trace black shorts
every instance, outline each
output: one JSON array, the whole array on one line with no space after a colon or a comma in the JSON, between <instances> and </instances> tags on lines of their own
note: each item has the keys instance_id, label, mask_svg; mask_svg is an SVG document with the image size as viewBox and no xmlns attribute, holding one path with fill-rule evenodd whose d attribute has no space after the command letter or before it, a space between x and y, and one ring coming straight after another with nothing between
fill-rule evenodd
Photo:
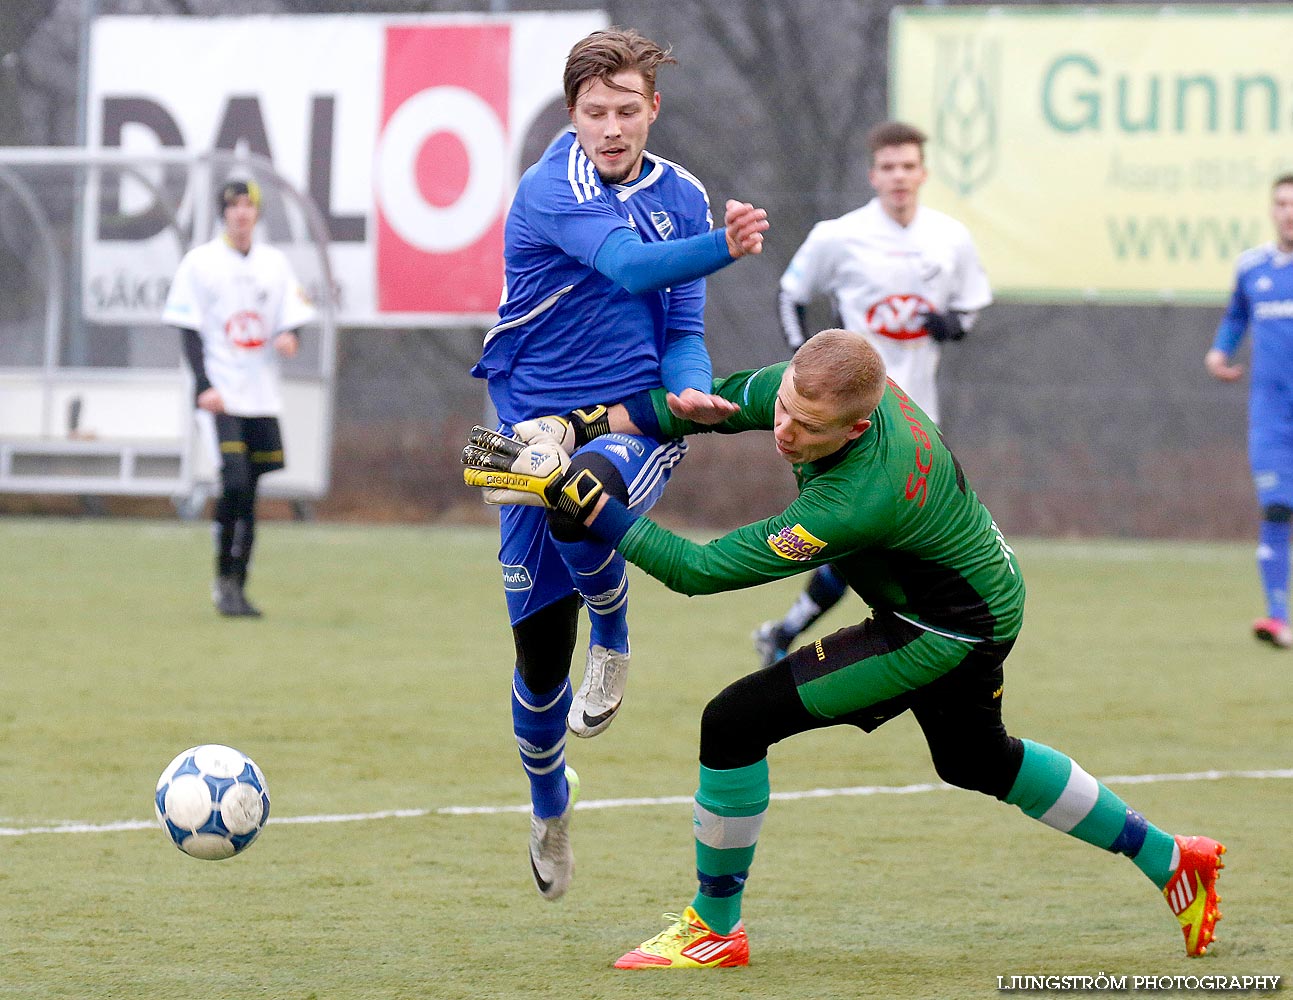
<instances>
[{"instance_id":1,"label":"black shorts","mask_svg":"<svg viewBox=\"0 0 1293 1000\"><path fill-rule=\"evenodd\" d=\"M717 771L745 766L765 758L769 747L797 733L845 724L868 732L911 710L924 733L936 766L946 780L1000 797L1008 791L1017 773L1021 745L1009 737L1002 720L1003 662L1013 642L960 642L920 629L890 615L880 615L800 648L771 666L733 682L706 706L701 725L701 764Z\"/></svg>"},{"instance_id":2,"label":"black shorts","mask_svg":"<svg viewBox=\"0 0 1293 1000\"><path fill-rule=\"evenodd\" d=\"M277 417L244 417L225 414L215 414L215 424L221 463L221 481L225 489L245 488L251 484L253 476L284 468L284 453L279 423Z\"/></svg>"},{"instance_id":3,"label":"black shorts","mask_svg":"<svg viewBox=\"0 0 1293 1000\"><path fill-rule=\"evenodd\" d=\"M969 642L919 628L891 614L878 614L858 625L847 627L785 657L804 707L819 719L855 725L869 732L903 712L927 704L939 707L960 707L972 713L986 712L999 718L1004 661L1014 642Z\"/></svg>"}]
</instances>

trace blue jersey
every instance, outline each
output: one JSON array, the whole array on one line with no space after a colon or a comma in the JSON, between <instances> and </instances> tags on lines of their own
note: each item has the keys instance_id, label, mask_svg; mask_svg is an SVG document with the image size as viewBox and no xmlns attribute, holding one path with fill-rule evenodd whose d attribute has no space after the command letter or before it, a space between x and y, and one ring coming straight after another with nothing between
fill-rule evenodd
<instances>
[{"instance_id":1,"label":"blue jersey","mask_svg":"<svg viewBox=\"0 0 1293 1000\"><path fill-rule=\"evenodd\" d=\"M666 330L702 333L705 292L704 278L662 290L634 295L593 268L593 261L608 236L617 229L630 228L645 242L678 239L707 233L713 227L708 198L702 183L680 166L646 152L639 179L627 185L604 185L571 131L561 135L522 177L507 218L505 230L505 286L497 325L486 334L483 353L471 374L488 380L490 394L502 422L508 423L591 404L616 402L638 391L660 386Z\"/></svg>"},{"instance_id":2,"label":"blue jersey","mask_svg":"<svg viewBox=\"0 0 1293 1000\"><path fill-rule=\"evenodd\" d=\"M1251 366L1253 384L1281 384L1293 388L1293 253L1280 252L1273 243L1247 251L1239 258L1234 290L1212 346L1231 357L1247 331L1252 333Z\"/></svg>"}]
</instances>

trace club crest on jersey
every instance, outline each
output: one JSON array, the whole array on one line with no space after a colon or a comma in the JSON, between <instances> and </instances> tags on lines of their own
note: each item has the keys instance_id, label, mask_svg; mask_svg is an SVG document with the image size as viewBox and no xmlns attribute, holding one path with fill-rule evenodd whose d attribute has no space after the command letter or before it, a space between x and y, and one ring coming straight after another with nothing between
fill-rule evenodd
<instances>
[{"instance_id":1,"label":"club crest on jersey","mask_svg":"<svg viewBox=\"0 0 1293 1000\"><path fill-rule=\"evenodd\" d=\"M823 551L827 543L813 535L800 524L784 528L777 534L768 536L767 542L774 553L784 559L792 561L808 561Z\"/></svg>"},{"instance_id":2,"label":"club crest on jersey","mask_svg":"<svg viewBox=\"0 0 1293 1000\"><path fill-rule=\"evenodd\" d=\"M672 220L667 211L651 211L650 216L654 227L663 241L669 239L673 232L674 228Z\"/></svg>"},{"instance_id":3,"label":"club crest on jersey","mask_svg":"<svg viewBox=\"0 0 1293 1000\"><path fill-rule=\"evenodd\" d=\"M941 264L937 261L928 259L922 256L918 258L917 265L920 271L922 279L927 284L932 282L936 279L943 269Z\"/></svg>"},{"instance_id":4,"label":"club crest on jersey","mask_svg":"<svg viewBox=\"0 0 1293 1000\"><path fill-rule=\"evenodd\" d=\"M242 310L231 316L225 324L225 334L235 346L244 349L254 349L263 346L267 339L266 325L260 314L253 310Z\"/></svg>"}]
</instances>

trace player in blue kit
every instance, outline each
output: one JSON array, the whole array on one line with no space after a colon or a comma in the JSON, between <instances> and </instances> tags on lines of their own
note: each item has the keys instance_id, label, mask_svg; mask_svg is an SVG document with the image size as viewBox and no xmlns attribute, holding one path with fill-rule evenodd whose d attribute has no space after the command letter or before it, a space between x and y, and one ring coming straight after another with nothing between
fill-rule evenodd
<instances>
[{"instance_id":1,"label":"player in blue kit","mask_svg":"<svg viewBox=\"0 0 1293 1000\"><path fill-rule=\"evenodd\" d=\"M1244 369L1230 360L1247 331L1252 333L1248 444L1250 465L1261 515L1257 561L1266 603L1266 615L1253 623L1254 636L1281 648L1293 647L1293 632L1289 624L1290 522L1293 518L1293 174L1282 175L1274 182L1271 213L1277 235L1273 242L1247 251L1239 258L1234 291L1204 363L1208 373L1223 381L1239 380Z\"/></svg>"},{"instance_id":2,"label":"player in blue kit","mask_svg":"<svg viewBox=\"0 0 1293 1000\"><path fill-rule=\"evenodd\" d=\"M605 432L605 404L662 385L679 396L679 416L705 423L725 419L736 407L710 393L712 370L703 339L704 277L743 255L761 252L767 214L746 203L728 201L723 228L714 231L706 189L683 167L645 151L646 139L661 106L654 79L659 65L674 61L664 49L634 31L614 29L591 34L571 48L562 82L574 130L558 137L519 182L505 227L505 285L498 324L487 333L474 376L485 378L504 433L535 434L536 423L568 451L581 450L632 510L650 510L686 448L681 441ZM540 894L551 900L565 894L574 870L568 830L576 786L565 760L566 729L586 738L605 730L619 709L626 683L629 654L625 561L611 546L551 526L541 507L503 507L499 556L516 654L512 693L513 727L532 795L530 866ZM569 676L581 603L590 609L589 653L580 690L572 694ZM569 411L569 418L536 419Z\"/></svg>"}]
</instances>

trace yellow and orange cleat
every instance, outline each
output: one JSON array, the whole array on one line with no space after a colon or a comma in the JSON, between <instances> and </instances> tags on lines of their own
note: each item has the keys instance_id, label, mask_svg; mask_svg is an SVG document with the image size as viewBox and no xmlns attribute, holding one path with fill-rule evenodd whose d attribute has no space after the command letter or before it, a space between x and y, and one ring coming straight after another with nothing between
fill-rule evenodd
<instances>
[{"instance_id":1,"label":"yellow and orange cleat","mask_svg":"<svg viewBox=\"0 0 1293 1000\"><path fill-rule=\"evenodd\" d=\"M710 929L692 907L688 906L681 916L674 914L665 914L666 919L673 919L676 923L616 961L614 967L623 969L711 968L745 966L749 961L748 939L743 926L739 924L730 934L720 935Z\"/></svg>"},{"instance_id":2,"label":"yellow and orange cleat","mask_svg":"<svg viewBox=\"0 0 1293 1000\"><path fill-rule=\"evenodd\" d=\"M1169 906L1180 922L1185 938L1187 955L1201 957L1215 940L1215 923L1223 917L1219 908L1220 898L1216 891L1216 884L1220 870L1226 866L1219 860L1226 851L1225 846L1214 840L1200 836L1186 837L1176 836L1175 840L1179 851L1179 865L1163 891Z\"/></svg>"}]
</instances>

